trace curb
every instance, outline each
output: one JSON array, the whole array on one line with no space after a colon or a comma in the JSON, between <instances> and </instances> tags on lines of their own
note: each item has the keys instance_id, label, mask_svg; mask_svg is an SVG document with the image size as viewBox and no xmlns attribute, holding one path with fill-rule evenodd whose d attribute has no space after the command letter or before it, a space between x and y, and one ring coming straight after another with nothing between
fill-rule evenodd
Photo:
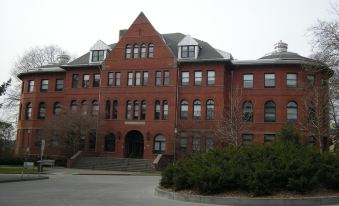
<instances>
[{"instance_id":1,"label":"curb","mask_svg":"<svg viewBox=\"0 0 339 206\"><path fill-rule=\"evenodd\" d=\"M319 197L292 198L253 198L231 197L223 197L209 196L197 195L183 194L175 192L171 192L163 190L158 187L156 187L154 192L156 196L162 197L174 200L189 202L203 203L212 204L224 205L241 206L313 206L330 205L339 204L339 196Z\"/></svg>"},{"instance_id":2,"label":"curb","mask_svg":"<svg viewBox=\"0 0 339 206\"><path fill-rule=\"evenodd\" d=\"M22 178L12 179L4 180L0 180L0 183L5 183L16 182L27 181L31 181L42 180L49 179L49 177L47 176L41 176L43 177L28 178L24 178L20 179Z\"/></svg>"}]
</instances>

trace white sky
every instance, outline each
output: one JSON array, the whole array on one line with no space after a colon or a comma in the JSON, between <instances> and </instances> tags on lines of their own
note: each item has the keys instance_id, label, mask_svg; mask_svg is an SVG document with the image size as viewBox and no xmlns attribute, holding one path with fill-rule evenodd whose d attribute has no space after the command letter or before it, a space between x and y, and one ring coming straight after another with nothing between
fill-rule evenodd
<instances>
[{"instance_id":1,"label":"white sky","mask_svg":"<svg viewBox=\"0 0 339 206\"><path fill-rule=\"evenodd\" d=\"M170 0L166 1L158 0L133 0L123 1L101 0L0 0L0 83L8 79L10 75L9 71L13 66L15 59L25 51L33 47L53 44L58 45L72 54L79 56L87 52L99 38L108 44L118 41L118 33L120 29L127 29L142 10L156 29L161 33L181 32L210 43L213 47L232 53L234 58L243 60L248 59L256 59L273 50L273 45L280 40L288 43L290 51L296 52L304 56L310 55L312 51L310 44L311 37L307 33L307 29L319 20L329 20L333 18L331 4L338 4L339 0Z\"/></svg>"}]
</instances>

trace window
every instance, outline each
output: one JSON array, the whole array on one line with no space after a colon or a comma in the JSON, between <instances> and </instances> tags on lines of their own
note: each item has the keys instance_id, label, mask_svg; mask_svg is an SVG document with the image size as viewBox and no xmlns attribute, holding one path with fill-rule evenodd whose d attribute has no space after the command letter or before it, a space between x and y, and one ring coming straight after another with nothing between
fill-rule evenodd
<instances>
[{"instance_id":1,"label":"window","mask_svg":"<svg viewBox=\"0 0 339 206\"><path fill-rule=\"evenodd\" d=\"M141 84L141 73L140 72L136 72L135 77L135 84L136 86L140 86Z\"/></svg>"},{"instance_id":2,"label":"window","mask_svg":"<svg viewBox=\"0 0 339 206\"><path fill-rule=\"evenodd\" d=\"M246 101L245 103L244 101L243 108L243 121L246 122L252 122L253 120L253 106L251 101Z\"/></svg>"},{"instance_id":3,"label":"window","mask_svg":"<svg viewBox=\"0 0 339 206\"><path fill-rule=\"evenodd\" d=\"M27 91L31 93L32 92L34 91L34 80L29 80L28 83L28 90Z\"/></svg>"},{"instance_id":4,"label":"window","mask_svg":"<svg viewBox=\"0 0 339 206\"><path fill-rule=\"evenodd\" d=\"M126 45L125 52L125 57L126 59L130 59L131 57L131 46L130 45Z\"/></svg>"},{"instance_id":5,"label":"window","mask_svg":"<svg viewBox=\"0 0 339 206\"><path fill-rule=\"evenodd\" d=\"M45 119L46 115L46 106L44 102L42 102L39 104L38 117L40 119Z\"/></svg>"},{"instance_id":6,"label":"window","mask_svg":"<svg viewBox=\"0 0 339 206\"><path fill-rule=\"evenodd\" d=\"M198 120L201 119L201 101L199 100L195 100L193 103L193 118L194 120Z\"/></svg>"},{"instance_id":7,"label":"window","mask_svg":"<svg viewBox=\"0 0 339 206\"><path fill-rule=\"evenodd\" d=\"M307 83L311 86L313 86L315 83L315 75L311 74L308 74L307 77Z\"/></svg>"},{"instance_id":8,"label":"window","mask_svg":"<svg viewBox=\"0 0 339 206\"><path fill-rule=\"evenodd\" d=\"M213 134L211 133L207 133L206 136L205 143L206 141L205 146L205 150L207 151L213 148L213 143L214 145L213 140Z\"/></svg>"},{"instance_id":9,"label":"window","mask_svg":"<svg viewBox=\"0 0 339 206\"><path fill-rule=\"evenodd\" d=\"M148 58L153 58L154 56L154 46L151 42L148 46Z\"/></svg>"},{"instance_id":10,"label":"window","mask_svg":"<svg viewBox=\"0 0 339 206\"><path fill-rule=\"evenodd\" d=\"M264 113L265 113L264 117L264 121L267 122L275 122L276 120L276 106L274 102L273 101L269 101L265 103Z\"/></svg>"},{"instance_id":11,"label":"window","mask_svg":"<svg viewBox=\"0 0 339 206\"><path fill-rule=\"evenodd\" d=\"M213 120L214 118L214 101L212 100L207 100L206 107L206 119L209 120Z\"/></svg>"},{"instance_id":12,"label":"window","mask_svg":"<svg viewBox=\"0 0 339 206\"><path fill-rule=\"evenodd\" d=\"M126 106L126 120L131 120L132 105L131 101L127 101Z\"/></svg>"},{"instance_id":13,"label":"window","mask_svg":"<svg viewBox=\"0 0 339 206\"><path fill-rule=\"evenodd\" d=\"M164 71L163 80L163 84L164 86L168 86L169 84L169 71Z\"/></svg>"},{"instance_id":14,"label":"window","mask_svg":"<svg viewBox=\"0 0 339 206\"><path fill-rule=\"evenodd\" d=\"M166 138L162 135L158 135L154 138L154 142L153 153L158 154L164 153L166 148Z\"/></svg>"},{"instance_id":15,"label":"window","mask_svg":"<svg viewBox=\"0 0 339 206\"><path fill-rule=\"evenodd\" d=\"M191 45L187 46L182 46L181 49L181 58L190 58L195 57L195 47L194 45Z\"/></svg>"},{"instance_id":16,"label":"window","mask_svg":"<svg viewBox=\"0 0 339 206\"><path fill-rule=\"evenodd\" d=\"M72 100L71 103L71 111L77 111L77 105L76 100Z\"/></svg>"},{"instance_id":17,"label":"window","mask_svg":"<svg viewBox=\"0 0 339 206\"><path fill-rule=\"evenodd\" d=\"M243 88L253 88L253 74L244 74L243 77Z\"/></svg>"},{"instance_id":18,"label":"window","mask_svg":"<svg viewBox=\"0 0 339 206\"><path fill-rule=\"evenodd\" d=\"M143 44L141 46L141 58L146 58L146 46L147 45Z\"/></svg>"},{"instance_id":19,"label":"window","mask_svg":"<svg viewBox=\"0 0 339 206\"><path fill-rule=\"evenodd\" d=\"M58 91L63 91L64 85L64 80L62 79L56 79L56 85L55 90Z\"/></svg>"},{"instance_id":20,"label":"window","mask_svg":"<svg viewBox=\"0 0 339 206\"><path fill-rule=\"evenodd\" d=\"M275 87L275 74L265 74L265 87Z\"/></svg>"},{"instance_id":21,"label":"window","mask_svg":"<svg viewBox=\"0 0 339 206\"><path fill-rule=\"evenodd\" d=\"M139 58L139 47L136 43L133 47L133 58Z\"/></svg>"},{"instance_id":22,"label":"window","mask_svg":"<svg viewBox=\"0 0 339 206\"><path fill-rule=\"evenodd\" d=\"M99 87L100 85L100 74L94 74L93 83L93 87Z\"/></svg>"},{"instance_id":23,"label":"window","mask_svg":"<svg viewBox=\"0 0 339 206\"><path fill-rule=\"evenodd\" d=\"M88 88L89 86L89 78L90 78L89 74L84 74L83 77L82 87L84 88Z\"/></svg>"},{"instance_id":24,"label":"window","mask_svg":"<svg viewBox=\"0 0 339 206\"><path fill-rule=\"evenodd\" d=\"M310 136L309 136L307 141L309 142L306 142L310 145L315 145L317 141L316 142L316 137L312 135Z\"/></svg>"},{"instance_id":25,"label":"window","mask_svg":"<svg viewBox=\"0 0 339 206\"><path fill-rule=\"evenodd\" d=\"M113 87L113 72L108 72L108 75L107 86L111 87L112 85Z\"/></svg>"},{"instance_id":26,"label":"window","mask_svg":"<svg viewBox=\"0 0 339 206\"><path fill-rule=\"evenodd\" d=\"M133 73L132 72L128 72L128 79L127 84L128 86L132 86L133 84Z\"/></svg>"},{"instance_id":27,"label":"window","mask_svg":"<svg viewBox=\"0 0 339 206\"><path fill-rule=\"evenodd\" d=\"M242 137L242 143L243 145L247 145L252 144L253 136L253 134L243 134Z\"/></svg>"},{"instance_id":28,"label":"window","mask_svg":"<svg viewBox=\"0 0 339 206\"><path fill-rule=\"evenodd\" d=\"M77 88L78 87L79 75L77 74L73 74L72 77L72 88Z\"/></svg>"},{"instance_id":29,"label":"window","mask_svg":"<svg viewBox=\"0 0 339 206\"><path fill-rule=\"evenodd\" d=\"M297 86L297 74L286 74L286 83L287 87L292 88L298 87Z\"/></svg>"},{"instance_id":30,"label":"window","mask_svg":"<svg viewBox=\"0 0 339 206\"><path fill-rule=\"evenodd\" d=\"M159 120L160 118L160 112L161 106L160 105L160 101L156 100L158 101L155 101L155 109L154 118L155 120Z\"/></svg>"},{"instance_id":31,"label":"window","mask_svg":"<svg viewBox=\"0 0 339 206\"><path fill-rule=\"evenodd\" d=\"M168 102L169 101L165 100L163 102L163 111L162 118L163 120L167 120L168 118Z\"/></svg>"},{"instance_id":32,"label":"window","mask_svg":"<svg viewBox=\"0 0 339 206\"><path fill-rule=\"evenodd\" d=\"M138 101L134 101L133 107L134 111L133 116L133 120L138 120L139 116L139 105Z\"/></svg>"},{"instance_id":33,"label":"window","mask_svg":"<svg viewBox=\"0 0 339 206\"><path fill-rule=\"evenodd\" d=\"M48 89L48 80L44 79L42 81L41 79L40 91L47 91Z\"/></svg>"},{"instance_id":34,"label":"window","mask_svg":"<svg viewBox=\"0 0 339 206\"><path fill-rule=\"evenodd\" d=\"M114 134L111 133L105 136L105 146L104 148L106 152L115 152L115 138Z\"/></svg>"},{"instance_id":35,"label":"window","mask_svg":"<svg viewBox=\"0 0 339 206\"><path fill-rule=\"evenodd\" d=\"M189 72L181 72L181 85L185 86L189 85Z\"/></svg>"},{"instance_id":36,"label":"window","mask_svg":"<svg viewBox=\"0 0 339 206\"><path fill-rule=\"evenodd\" d=\"M215 85L215 71L208 71L207 74L207 84L208 86L212 86Z\"/></svg>"},{"instance_id":37,"label":"window","mask_svg":"<svg viewBox=\"0 0 339 206\"><path fill-rule=\"evenodd\" d=\"M115 86L120 86L121 75L120 72L116 72L115 75Z\"/></svg>"},{"instance_id":38,"label":"window","mask_svg":"<svg viewBox=\"0 0 339 206\"><path fill-rule=\"evenodd\" d=\"M156 77L155 84L156 86L160 86L161 84L161 72L159 71L156 72Z\"/></svg>"},{"instance_id":39,"label":"window","mask_svg":"<svg viewBox=\"0 0 339 206\"><path fill-rule=\"evenodd\" d=\"M30 103L27 103L26 107L26 111L25 118L27 120L31 120L32 118L32 103L28 102Z\"/></svg>"},{"instance_id":40,"label":"window","mask_svg":"<svg viewBox=\"0 0 339 206\"><path fill-rule=\"evenodd\" d=\"M83 115L87 115L88 111L88 102L85 100L84 99L81 103L81 111Z\"/></svg>"},{"instance_id":41,"label":"window","mask_svg":"<svg viewBox=\"0 0 339 206\"><path fill-rule=\"evenodd\" d=\"M105 104L105 119L109 119L110 117L110 115L111 103L108 99Z\"/></svg>"},{"instance_id":42,"label":"window","mask_svg":"<svg viewBox=\"0 0 339 206\"><path fill-rule=\"evenodd\" d=\"M202 80L202 72L200 71L195 71L194 74L194 85L197 86L201 86Z\"/></svg>"},{"instance_id":43,"label":"window","mask_svg":"<svg viewBox=\"0 0 339 206\"><path fill-rule=\"evenodd\" d=\"M145 71L143 73L143 84L144 86L148 85L148 73L149 72Z\"/></svg>"},{"instance_id":44,"label":"window","mask_svg":"<svg viewBox=\"0 0 339 206\"><path fill-rule=\"evenodd\" d=\"M141 120L145 120L146 115L146 111L147 105L146 107L146 102L144 99L141 103Z\"/></svg>"},{"instance_id":45,"label":"window","mask_svg":"<svg viewBox=\"0 0 339 206\"><path fill-rule=\"evenodd\" d=\"M185 120L189 119L188 118L188 102L186 100L182 100L184 101L181 101L180 114L180 119Z\"/></svg>"},{"instance_id":46,"label":"window","mask_svg":"<svg viewBox=\"0 0 339 206\"><path fill-rule=\"evenodd\" d=\"M92 62L94 62L103 61L104 59L104 50L93 50L92 53Z\"/></svg>"},{"instance_id":47,"label":"window","mask_svg":"<svg viewBox=\"0 0 339 206\"><path fill-rule=\"evenodd\" d=\"M92 115L94 116L98 116L99 112L99 105L97 100L93 100L92 105Z\"/></svg>"},{"instance_id":48,"label":"window","mask_svg":"<svg viewBox=\"0 0 339 206\"><path fill-rule=\"evenodd\" d=\"M290 122L296 122L297 120L297 106L296 102L292 101L288 103L287 106L287 121Z\"/></svg>"},{"instance_id":49,"label":"window","mask_svg":"<svg viewBox=\"0 0 339 206\"><path fill-rule=\"evenodd\" d=\"M186 152L187 148L188 142L187 134L185 133L181 133L180 136L180 151L185 152Z\"/></svg>"},{"instance_id":50,"label":"window","mask_svg":"<svg viewBox=\"0 0 339 206\"><path fill-rule=\"evenodd\" d=\"M118 101L116 100L113 101L112 114L112 119L117 119L118 115Z\"/></svg>"},{"instance_id":51,"label":"window","mask_svg":"<svg viewBox=\"0 0 339 206\"><path fill-rule=\"evenodd\" d=\"M201 149L201 145L200 141L201 143L200 133L197 133L197 132L193 134L192 149L194 152L200 151Z\"/></svg>"},{"instance_id":52,"label":"window","mask_svg":"<svg viewBox=\"0 0 339 206\"><path fill-rule=\"evenodd\" d=\"M275 138L275 134L264 134L264 143L270 143L274 142Z\"/></svg>"},{"instance_id":53,"label":"window","mask_svg":"<svg viewBox=\"0 0 339 206\"><path fill-rule=\"evenodd\" d=\"M62 110L62 107L60 102L55 102L54 105L53 114L56 115L60 114Z\"/></svg>"}]
</instances>

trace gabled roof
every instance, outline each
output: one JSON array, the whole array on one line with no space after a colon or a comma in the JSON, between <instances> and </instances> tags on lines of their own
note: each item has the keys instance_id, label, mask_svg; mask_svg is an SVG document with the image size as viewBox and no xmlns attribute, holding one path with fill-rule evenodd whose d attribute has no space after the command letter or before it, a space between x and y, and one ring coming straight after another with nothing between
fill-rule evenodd
<instances>
[{"instance_id":1,"label":"gabled roof","mask_svg":"<svg viewBox=\"0 0 339 206\"><path fill-rule=\"evenodd\" d=\"M101 40L99 40L89 49L92 50L111 50L111 47L110 47L105 43Z\"/></svg>"}]
</instances>

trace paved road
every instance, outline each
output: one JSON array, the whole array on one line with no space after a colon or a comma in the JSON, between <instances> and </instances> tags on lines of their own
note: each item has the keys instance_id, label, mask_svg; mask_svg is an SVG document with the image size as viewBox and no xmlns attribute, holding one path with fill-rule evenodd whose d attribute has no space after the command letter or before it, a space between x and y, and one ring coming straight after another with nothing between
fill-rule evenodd
<instances>
[{"instance_id":1,"label":"paved road","mask_svg":"<svg viewBox=\"0 0 339 206\"><path fill-rule=\"evenodd\" d=\"M50 175L50 179L37 181L32 181L5 183L0 183L0 205L3 206L64 206L151 206L170 206L174 205L191 206L202 206L207 204L190 203L166 199L154 196L154 186L158 184L159 176L132 176L110 175L75 175L60 173L54 175Z\"/></svg>"}]
</instances>

